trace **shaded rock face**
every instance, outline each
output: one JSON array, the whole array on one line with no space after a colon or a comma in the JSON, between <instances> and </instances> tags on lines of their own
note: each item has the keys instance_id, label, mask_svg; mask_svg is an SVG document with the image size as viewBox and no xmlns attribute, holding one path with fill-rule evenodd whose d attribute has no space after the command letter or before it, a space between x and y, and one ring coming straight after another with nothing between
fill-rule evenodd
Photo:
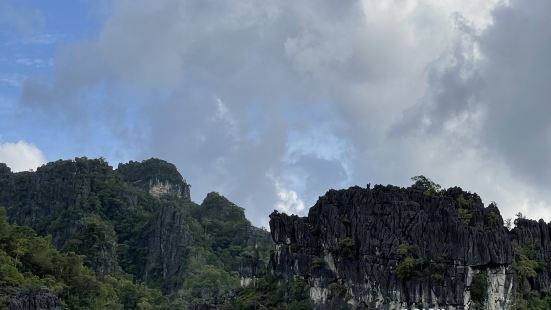
<instances>
[{"instance_id":1,"label":"shaded rock face","mask_svg":"<svg viewBox=\"0 0 551 310\"><path fill-rule=\"evenodd\" d=\"M307 217L290 216L276 212L270 214L270 226L273 240L276 244L271 260L271 269L278 275L288 279L296 276L304 278L308 284L310 298L317 308L328 309L335 307L391 309L422 307L453 309L472 309L475 304L486 309L507 309L512 303L513 279L511 264L514 258L510 234L503 224L499 211L494 205L485 208L477 195L464 192L458 188L449 189L443 196L427 196L422 189L376 186L372 189L356 187L345 190L330 190L311 208ZM487 301L472 300L470 290L473 279L479 273L485 274L489 284L486 293Z\"/></svg>"},{"instance_id":2,"label":"shaded rock face","mask_svg":"<svg viewBox=\"0 0 551 310\"><path fill-rule=\"evenodd\" d=\"M185 216L182 211L173 206L168 205L162 207L159 211L155 219L152 220L144 236L147 241L147 256L143 272L146 282L160 284L164 292L172 292L179 288L184 280L185 269L187 260L186 253L186 248L193 243L193 239L188 229Z\"/></svg>"},{"instance_id":3,"label":"shaded rock face","mask_svg":"<svg viewBox=\"0 0 551 310\"><path fill-rule=\"evenodd\" d=\"M100 176L112 175L113 171L103 160L96 160L78 159L74 161L71 160L52 162L38 168L36 172L26 172L12 173L3 169L0 173L0 205L7 208L10 221L15 224L29 226L41 234L49 233L50 228L57 223L53 220L61 216L75 223L70 224L64 223L53 235L53 241L58 248L63 248L72 235L76 233L78 222L83 211L90 208L88 200Z\"/></svg>"},{"instance_id":4,"label":"shaded rock face","mask_svg":"<svg viewBox=\"0 0 551 310\"><path fill-rule=\"evenodd\" d=\"M99 278L121 271L118 261L122 259L130 272L139 279L155 282L167 290L171 290L178 283L182 282L181 269L185 269L184 251L191 239L187 224L178 204L189 203L189 187L173 165L159 160L148 160L119 166L120 171L114 170L102 159L77 158L73 160L62 160L50 163L38 168L36 172L12 173L6 165L0 163L0 207L7 208L9 221L14 224L30 226L40 234L52 234L54 245L59 249L74 251L86 255L86 261L96 272ZM140 188L140 180L144 180L146 185L159 178L177 193L167 193L168 198L180 197L182 199L156 199L146 193L150 188ZM135 181L131 186L126 183L126 178ZM117 250L126 248L126 254ZM128 222L137 223L133 226L128 226ZM102 214L95 218L91 214ZM143 172L143 178L138 177ZM117 246L124 243L122 247Z\"/></svg>"},{"instance_id":5,"label":"shaded rock face","mask_svg":"<svg viewBox=\"0 0 551 310\"><path fill-rule=\"evenodd\" d=\"M267 248L272 246L272 241L268 231L249 225L247 235L247 245L255 250L250 256L244 256L241 261L239 266L240 284L242 287L246 287L255 283L257 279L265 275L267 266L258 255L259 251L263 248Z\"/></svg>"},{"instance_id":6,"label":"shaded rock face","mask_svg":"<svg viewBox=\"0 0 551 310\"><path fill-rule=\"evenodd\" d=\"M156 197L169 196L182 199L187 202L191 201L190 192L190 186L183 178L174 165L163 160L152 158L141 162L131 161L125 164L119 164L117 170L123 177L126 182L147 192Z\"/></svg>"},{"instance_id":7,"label":"shaded rock face","mask_svg":"<svg viewBox=\"0 0 551 310\"><path fill-rule=\"evenodd\" d=\"M117 236L112 227L105 227L111 232L105 236L105 231L97 231L97 235L93 232L98 225L84 225L84 221L91 214L103 213L99 220L103 219L108 226L112 223L123 223L131 218L140 216L128 211L144 209L143 205L149 204L153 210L156 205L140 202L140 191L132 188L123 182L120 175L102 159L75 158L74 160L61 160L41 166L34 172L12 173L8 170L0 168L0 206L7 208L9 221L15 224L29 226L42 235L52 235L53 244L59 249L76 251L87 255L87 262L96 271L100 278L118 271L116 242L136 243L129 239L135 239L135 234L128 233L128 227L119 226L113 228L122 233ZM104 190L110 185L115 191ZM147 215L152 214L155 210L149 211Z\"/></svg>"},{"instance_id":8,"label":"shaded rock face","mask_svg":"<svg viewBox=\"0 0 551 310\"><path fill-rule=\"evenodd\" d=\"M545 292L551 290L551 223L546 223L542 220L537 221L526 219L517 219L515 222L516 226L511 232L513 243L517 246L527 246L531 249L532 259L539 262L543 262L543 266L537 270L537 274L534 278L525 279L523 285L522 284L523 293L527 293L531 291Z\"/></svg>"},{"instance_id":9,"label":"shaded rock face","mask_svg":"<svg viewBox=\"0 0 551 310\"><path fill-rule=\"evenodd\" d=\"M11 299L8 309L11 310L62 310L61 303L56 296L49 293L48 290L44 289L34 293L26 292L21 292L19 293Z\"/></svg>"},{"instance_id":10,"label":"shaded rock face","mask_svg":"<svg viewBox=\"0 0 551 310\"><path fill-rule=\"evenodd\" d=\"M268 257L260 257L260 253L268 253L273 245L270 234L267 230L258 228L252 225L245 217L244 209L236 205L216 192L212 192L207 194L198 211L197 217L201 219L208 219L209 224L205 225L206 229L211 232L220 243L217 247L226 243L243 248L247 251L240 254L240 260L237 269L239 274L241 286L245 287L255 283L257 279L265 274Z\"/></svg>"}]
</instances>

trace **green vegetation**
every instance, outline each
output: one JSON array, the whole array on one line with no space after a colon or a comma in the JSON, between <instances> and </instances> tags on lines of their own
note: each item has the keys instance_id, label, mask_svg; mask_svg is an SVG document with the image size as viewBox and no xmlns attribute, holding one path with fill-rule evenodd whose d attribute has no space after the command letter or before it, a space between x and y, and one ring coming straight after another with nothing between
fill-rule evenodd
<instances>
[{"instance_id":1,"label":"green vegetation","mask_svg":"<svg viewBox=\"0 0 551 310\"><path fill-rule=\"evenodd\" d=\"M514 309L523 310L534 309L538 310L551 309L551 295L547 292L540 292L531 290L529 280L537 277L538 271L544 266L544 262L538 259L534 243L526 243L521 246L515 241L513 241L513 250L515 254L514 260L512 265L518 287L515 299ZM517 217L522 219L522 214Z\"/></svg>"},{"instance_id":2,"label":"green vegetation","mask_svg":"<svg viewBox=\"0 0 551 310\"><path fill-rule=\"evenodd\" d=\"M469 225L472 215L469 209L463 208L459 208L458 211L458 215L461 220L465 225Z\"/></svg>"},{"instance_id":3,"label":"green vegetation","mask_svg":"<svg viewBox=\"0 0 551 310\"><path fill-rule=\"evenodd\" d=\"M103 281L99 281L96 277L94 271L86 266L82 257L72 252L61 253L52 246L50 239L38 236L32 229L22 226L11 225L7 222L6 209L0 209L0 287L2 291L15 293L19 290L34 292L42 288L46 288L53 294L59 297L64 307L71 309L147 309L160 308L167 303L159 292L133 282L131 277L125 275L109 276ZM8 299L4 298L0 307L6 307Z\"/></svg>"},{"instance_id":4,"label":"green vegetation","mask_svg":"<svg viewBox=\"0 0 551 310\"><path fill-rule=\"evenodd\" d=\"M537 277L537 270L540 269L543 264L543 262L536 260L535 245L532 243L524 244L523 246L519 246L517 242L513 241L513 249L515 254L515 258L513 262L513 269L516 274L518 278L522 280Z\"/></svg>"},{"instance_id":5,"label":"green vegetation","mask_svg":"<svg viewBox=\"0 0 551 310\"><path fill-rule=\"evenodd\" d=\"M443 191L441 186L430 179L422 175L418 175L411 178L411 179L414 183L414 186L419 187L424 189L424 194L428 196L433 196L440 195L444 192Z\"/></svg>"},{"instance_id":6,"label":"green vegetation","mask_svg":"<svg viewBox=\"0 0 551 310\"><path fill-rule=\"evenodd\" d=\"M406 243L403 243L399 245L398 250L398 254L400 255L404 255L408 254L410 250L410 246Z\"/></svg>"},{"instance_id":7,"label":"green vegetation","mask_svg":"<svg viewBox=\"0 0 551 310\"><path fill-rule=\"evenodd\" d=\"M55 255L34 245L27 247L26 243L16 244L13 250L0 252L0 300L7 302L10 295L4 294L8 288L14 292L31 287L48 287L53 294L59 296L68 309L149 309L167 306L172 309L184 308L218 299L239 286L238 270L243 259L258 261L257 267L260 271L268 261L272 243L268 232L254 227L245 217L243 210L216 193L211 193L201 205L170 196L155 198L144 190L152 179L182 184L183 180L173 165L156 159L120 165L118 170L114 170L102 159L77 158L50 163L38 168L36 172L11 173L8 168L0 164L0 205L7 206L10 221L27 226L15 226L11 230L23 233L31 227L37 232L31 240L42 240ZM52 260L43 260L49 267L48 272L30 270L30 265L21 264L22 257L53 256ZM79 276L69 279L70 273L55 274L64 264L74 264L79 267L72 267ZM176 276L166 276L167 261L180 260ZM165 228L178 235L162 235L164 244L151 245L152 237L162 234ZM166 261L151 260L151 253L162 246L168 253L161 253ZM91 304L102 300L107 303L98 308ZM190 240L182 243L169 239L174 237ZM161 292L172 299L167 302ZM40 251L32 255L34 248ZM139 285L135 279L145 282ZM0 238L6 235L0 231Z\"/></svg>"},{"instance_id":8,"label":"green vegetation","mask_svg":"<svg viewBox=\"0 0 551 310\"><path fill-rule=\"evenodd\" d=\"M337 249L337 251L339 255L345 258L351 258L355 256L356 254L355 246L354 242L352 238L347 237L339 242Z\"/></svg>"},{"instance_id":9,"label":"green vegetation","mask_svg":"<svg viewBox=\"0 0 551 310\"><path fill-rule=\"evenodd\" d=\"M490 211L487 215L486 220L488 225L496 225L498 222L498 214L492 211Z\"/></svg>"},{"instance_id":10,"label":"green vegetation","mask_svg":"<svg viewBox=\"0 0 551 310\"><path fill-rule=\"evenodd\" d=\"M435 280L436 281L440 281L444 280L444 277L446 272L448 268L448 264L446 263L447 259L445 255L441 255L436 261L434 265L432 267L431 278Z\"/></svg>"},{"instance_id":11,"label":"green vegetation","mask_svg":"<svg viewBox=\"0 0 551 310\"><path fill-rule=\"evenodd\" d=\"M408 279L419 274L419 273L422 269L422 266L421 261L410 256L407 257L406 257L398 263L396 270L397 277L401 279Z\"/></svg>"},{"instance_id":12,"label":"green vegetation","mask_svg":"<svg viewBox=\"0 0 551 310\"><path fill-rule=\"evenodd\" d=\"M430 274L427 268L431 267L428 264L424 266L423 259L417 258L416 251L417 250L416 246L405 243L399 244L397 253L400 257L397 265L396 272L397 278L405 280L412 278L412 277L423 276Z\"/></svg>"},{"instance_id":13,"label":"green vegetation","mask_svg":"<svg viewBox=\"0 0 551 310\"><path fill-rule=\"evenodd\" d=\"M546 310L551 309L551 294L547 293L532 292L523 298L518 298L515 302L513 309L518 310Z\"/></svg>"},{"instance_id":14,"label":"green vegetation","mask_svg":"<svg viewBox=\"0 0 551 310\"><path fill-rule=\"evenodd\" d=\"M185 283L183 288L180 293L180 297L187 302L195 302L199 303L204 300L210 300L222 296L231 290L238 287L238 278L235 274L231 274L216 266L211 265L193 264L190 268L192 271Z\"/></svg>"},{"instance_id":15,"label":"green vegetation","mask_svg":"<svg viewBox=\"0 0 551 310\"><path fill-rule=\"evenodd\" d=\"M487 298L487 292L489 283L488 282L488 277L486 271L481 271L473 276L470 289L471 299L474 303L477 308L483 305Z\"/></svg>"},{"instance_id":16,"label":"green vegetation","mask_svg":"<svg viewBox=\"0 0 551 310\"><path fill-rule=\"evenodd\" d=\"M192 215L209 235L209 246L212 251L222 262L226 271L238 270L241 256L249 256L258 257L263 263L267 264L269 259L269 252L271 249L271 240L268 234L257 228L252 227L251 223L245 217L244 210L217 193L213 192L207 195L200 207L196 208L192 211ZM257 234L250 239L251 232Z\"/></svg>"},{"instance_id":17,"label":"green vegetation","mask_svg":"<svg viewBox=\"0 0 551 310\"><path fill-rule=\"evenodd\" d=\"M223 309L283 309L293 310L313 309L308 300L305 279L299 278L286 282L269 274L257 280L256 287L250 286L237 291L237 295L235 299L221 307Z\"/></svg>"},{"instance_id":18,"label":"green vegetation","mask_svg":"<svg viewBox=\"0 0 551 310\"><path fill-rule=\"evenodd\" d=\"M463 194L460 194L457 199L458 207L459 205L458 211L458 215L461 220L465 225L469 225L472 215L470 209L470 201L466 200Z\"/></svg>"}]
</instances>

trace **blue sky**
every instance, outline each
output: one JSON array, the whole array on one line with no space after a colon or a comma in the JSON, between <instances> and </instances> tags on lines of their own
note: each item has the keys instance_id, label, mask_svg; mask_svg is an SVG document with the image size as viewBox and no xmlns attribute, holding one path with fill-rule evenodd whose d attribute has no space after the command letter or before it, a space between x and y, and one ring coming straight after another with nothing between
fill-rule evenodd
<instances>
[{"instance_id":1,"label":"blue sky","mask_svg":"<svg viewBox=\"0 0 551 310\"><path fill-rule=\"evenodd\" d=\"M138 0L102 1L0 1L0 159L16 170L33 169L46 161L78 156L105 157L114 165L122 161L143 159L154 156L173 162L192 185L192 198L199 203L208 191L218 191L246 209L247 215L257 224L264 226L272 209L303 215L325 190L369 183L409 185L409 177L423 173L445 186L458 185L480 194L486 203L496 200L506 218L520 211L530 216L551 219L551 192L545 187L551 180L551 125L548 87L551 46L551 2L544 0L525 2L519 0L409 1L380 0L326 1L322 3L313 0L291 1Z\"/></svg>"},{"instance_id":2,"label":"blue sky","mask_svg":"<svg viewBox=\"0 0 551 310\"><path fill-rule=\"evenodd\" d=\"M82 40L96 36L105 15L102 11L107 3L92 1L1 1L0 8L3 12L0 34L0 94L1 118L0 127L1 141L7 142L24 140L31 142L40 148L47 159L70 158L82 153L101 157L101 153L93 150L97 148L96 144L83 143L75 148L79 143L72 134L47 117L40 116L38 112L22 108L20 104L21 87L24 80L30 77L38 79L48 79L52 77L56 54L59 47L74 41Z\"/></svg>"}]
</instances>

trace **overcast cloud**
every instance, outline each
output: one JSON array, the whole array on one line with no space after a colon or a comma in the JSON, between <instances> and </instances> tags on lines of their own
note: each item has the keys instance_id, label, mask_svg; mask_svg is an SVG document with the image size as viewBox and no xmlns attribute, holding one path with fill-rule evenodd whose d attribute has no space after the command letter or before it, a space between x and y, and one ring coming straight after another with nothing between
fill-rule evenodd
<instances>
[{"instance_id":1,"label":"overcast cloud","mask_svg":"<svg viewBox=\"0 0 551 310\"><path fill-rule=\"evenodd\" d=\"M43 113L65 127L78 128L83 137L106 131L118 147L125 150L122 160L155 156L174 162L192 185L193 200L200 201L208 191L217 190L245 208L249 217L257 224L266 224L267 215L275 208L303 214L327 189L372 183L407 185L412 175L424 174L447 186L458 185L481 194L486 203L495 200L508 218L520 210L530 216L551 219L551 196L546 186L551 180L550 76L551 34L551 4L548 0L512 1L506 4L490 0L378 1L277 1L142 0L115 2L109 16L96 37L60 47L54 60L53 78L31 78L24 83L21 99L22 108Z\"/></svg>"}]
</instances>

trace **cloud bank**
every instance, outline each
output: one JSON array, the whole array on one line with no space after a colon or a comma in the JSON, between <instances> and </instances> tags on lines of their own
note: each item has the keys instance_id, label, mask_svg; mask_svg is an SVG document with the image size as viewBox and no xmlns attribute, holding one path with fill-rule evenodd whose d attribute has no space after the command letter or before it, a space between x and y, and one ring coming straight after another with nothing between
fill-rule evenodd
<instances>
[{"instance_id":1,"label":"cloud bank","mask_svg":"<svg viewBox=\"0 0 551 310\"><path fill-rule=\"evenodd\" d=\"M274 1L144 0L114 2L111 15L97 37L61 47L54 62L54 76L48 80L27 79L20 100L25 108L41 112L70 127L93 134L98 124L135 157L158 156L174 162L192 185L196 201L209 190L217 190L244 207L254 222L263 223L273 208L302 214L327 189L370 183L408 184L410 175L425 174L446 186L457 185L479 192L484 199L497 201L507 217L521 210L529 216L551 218L551 196L545 186L550 180L551 136L549 116L549 68L549 5L545 0L500 2L496 1L371 1Z\"/></svg>"},{"instance_id":2,"label":"cloud bank","mask_svg":"<svg viewBox=\"0 0 551 310\"><path fill-rule=\"evenodd\" d=\"M0 162L6 164L14 172L33 170L42 165L46 162L42 151L32 144L22 141L14 143L0 143Z\"/></svg>"}]
</instances>

